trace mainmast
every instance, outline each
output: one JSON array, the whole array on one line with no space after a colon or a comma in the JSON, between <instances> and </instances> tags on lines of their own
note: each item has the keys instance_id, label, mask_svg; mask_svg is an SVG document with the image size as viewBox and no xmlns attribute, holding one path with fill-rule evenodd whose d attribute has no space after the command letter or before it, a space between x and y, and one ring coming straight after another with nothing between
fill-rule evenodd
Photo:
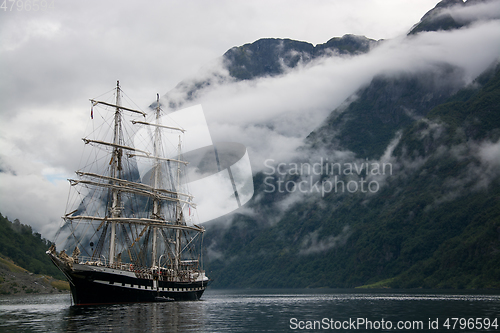
<instances>
[{"instance_id":1,"label":"mainmast","mask_svg":"<svg viewBox=\"0 0 500 333\"><path fill-rule=\"evenodd\" d=\"M157 94L156 120L155 122L157 126L155 127L154 142L154 155L155 157L154 162L153 185L154 191L160 187L160 170L161 166L159 157L160 155L161 139L160 126L161 108L160 110L159 94ZM157 248L157 226L153 227L152 262L152 266L156 266ZM153 219L160 219L160 213L161 209L160 204L160 200L156 198L153 201Z\"/></svg>"},{"instance_id":2,"label":"mainmast","mask_svg":"<svg viewBox=\"0 0 500 333\"><path fill-rule=\"evenodd\" d=\"M121 163L121 158L123 149L116 145L120 145L120 139L122 134L120 100L120 90L119 81L117 81L116 94L116 104L114 124L113 144L114 145L111 163L111 178L120 178L119 173L122 168ZM121 217L121 199L119 190L113 188L111 192L112 196L111 216L113 219ZM114 264L116 244L116 221L111 221L111 229L109 257L110 264Z\"/></svg>"}]
</instances>

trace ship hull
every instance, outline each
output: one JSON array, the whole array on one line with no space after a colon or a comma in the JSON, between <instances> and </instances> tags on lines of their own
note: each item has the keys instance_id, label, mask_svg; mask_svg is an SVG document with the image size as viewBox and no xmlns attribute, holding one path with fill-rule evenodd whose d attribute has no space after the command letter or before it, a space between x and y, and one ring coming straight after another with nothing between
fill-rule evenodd
<instances>
[{"instance_id":1,"label":"ship hull","mask_svg":"<svg viewBox=\"0 0 500 333\"><path fill-rule=\"evenodd\" d=\"M124 303L147 302L178 301L194 301L200 299L207 286L207 281L176 282L161 280L162 276L156 279L137 277L135 273L131 271L114 269L109 268L81 265L76 264L71 270L65 270L65 274L70 282L70 287L73 299L75 305L109 304Z\"/></svg>"}]
</instances>

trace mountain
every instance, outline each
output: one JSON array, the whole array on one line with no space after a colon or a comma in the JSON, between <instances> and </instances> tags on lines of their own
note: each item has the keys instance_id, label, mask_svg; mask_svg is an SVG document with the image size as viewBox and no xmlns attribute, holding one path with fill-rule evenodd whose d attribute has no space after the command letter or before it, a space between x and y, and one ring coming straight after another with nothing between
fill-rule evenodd
<instances>
[{"instance_id":1,"label":"mountain","mask_svg":"<svg viewBox=\"0 0 500 333\"><path fill-rule=\"evenodd\" d=\"M223 62L231 77L237 80L248 80L266 76L272 76L284 74L287 69L293 69L299 64L304 65L317 58L327 55L356 55L368 52L378 42L363 36L345 35L340 38L332 38L328 42L314 46L310 43L286 39L260 39L254 43L232 48L223 55Z\"/></svg>"},{"instance_id":2,"label":"mountain","mask_svg":"<svg viewBox=\"0 0 500 333\"><path fill-rule=\"evenodd\" d=\"M500 257L500 69L496 62L471 82L461 66L437 60L425 68L385 72L376 75L329 115L325 121L307 136L294 159L277 161L254 175L255 194L244 210L207 224L205 261L215 288L359 287L364 286L406 288L500 288L500 269L497 264ZM307 43L262 40L227 51L232 65L224 68L232 80L251 80L259 77L282 75L296 63L315 53ZM408 40L429 32L450 31L466 28L474 23L473 19L455 14L463 7L483 4L488 1L455 1L445 0L429 11L409 33ZM299 58L287 57L286 53L259 51L259 44L294 48ZM370 47L359 52L370 52L377 43L370 42Z\"/></svg>"},{"instance_id":3,"label":"mountain","mask_svg":"<svg viewBox=\"0 0 500 333\"><path fill-rule=\"evenodd\" d=\"M488 0L469 0L465 2L462 0L445 0L438 3L435 8L426 13L418 24L413 27L409 33L410 35L419 33L420 32L458 29L469 25L474 22L474 19L469 19L461 17L459 18L455 17L451 14L449 9L453 7L455 8L466 7L488 2Z\"/></svg>"},{"instance_id":4,"label":"mountain","mask_svg":"<svg viewBox=\"0 0 500 333\"><path fill-rule=\"evenodd\" d=\"M209 267L216 287L355 287L386 280L386 285L395 287L458 288L500 288L500 270L496 264L500 258L500 99L500 68L496 67L478 79L474 87L461 90L449 97L445 103L438 104L418 120L396 121L390 117L391 127L396 128L396 123L404 128L389 160L393 168L393 175L384 180L388 183L376 193L369 195L361 193L350 194L329 192L321 199L306 196L278 217L273 211L290 197L291 193L265 193L267 183L276 184L277 179L265 182L265 175L259 173L255 178L257 194L249 208L256 210L252 216L242 215L235 217L229 225L220 222L209 225L206 241L208 247ZM324 140L329 123L310 135L315 139L313 146ZM374 140L370 135L356 146L350 140L338 142L354 147L371 146ZM377 142L385 147L385 134L383 130ZM294 176L288 173L282 183L292 181ZM353 112L361 112L359 106L351 104ZM378 78L370 86L380 86ZM265 220L277 220L269 225Z\"/></svg>"},{"instance_id":5,"label":"mountain","mask_svg":"<svg viewBox=\"0 0 500 333\"><path fill-rule=\"evenodd\" d=\"M382 69L372 69L366 59L373 54L383 60L387 50L380 50L388 41L376 41L363 36L345 35L317 45L289 39L266 38L232 48L196 75L181 82L161 99L162 104L173 110L201 100L214 89L245 83L237 88L253 87L263 82L265 87L311 67L318 76L327 66L318 65L333 60L350 69L348 59L357 59L364 70L375 74L366 81L360 80L355 92L339 106L333 102L324 120L304 137L294 154L284 154L253 174L255 195L243 208L206 224L204 262L214 288L286 288L323 287L340 288L363 287L420 288L500 288L500 92L500 66L497 59L481 75L464 69L465 56L448 61L441 59L443 54L434 55L425 66L391 67L383 61L374 62ZM427 45L437 44L446 38L463 37L455 33L480 26L478 16L498 21L498 14L487 11L492 0L443 0L427 13L400 42L405 46L417 41ZM2 278L11 268L6 256L23 268L38 274L46 274L62 278L44 253L51 244L29 227L0 215L0 283L8 282L16 290L15 281ZM292 113L280 114L279 121L294 123ZM253 130L260 127L272 130L274 125L261 122L257 126L245 125ZM305 108L319 96L313 93L300 107ZM340 73L346 84L351 78L350 73L332 71L332 75ZM406 64L421 61L418 57L396 60ZM280 96L284 102L296 91L290 90ZM304 109L298 123L313 114ZM235 107L228 116L240 117ZM338 92L325 89L323 93L332 96ZM417 51L428 52L429 48L421 47Z\"/></svg>"},{"instance_id":6,"label":"mountain","mask_svg":"<svg viewBox=\"0 0 500 333\"><path fill-rule=\"evenodd\" d=\"M308 136L307 141L313 148L320 146L324 149L333 149L340 147L350 150L360 156L368 158L379 158L384 152L387 146L394 137L397 131L411 124L416 120L424 116L434 107L444 102L464 84L461 69L445 64L438 63L429 70L412 73L399 73L395 75L377 75L368 86L358 91L356 100L351 102L347 109L339 113L334 111L322 126Z\"/></svg>"},{"instance_id":7,"label":"mountain","mask_svg":"<svg viewBox=\"0 0 500 333\"><path fill-rule=\"evenodd\" d=\"M201 96L205 90L216 84L226 84L244 80L250 80L270 76L276 76L284 74L288 71L297 67L306 65L316 59L327 56L338 56L336 57L359 55L367 52L373 48L380 42L361 36L347 34L342 37L335 37L323 44L314 45L310 43L288 39L264 38L251 43L229 49L222 57L206 68L197 73L195 77L182 81L171 91L162 97L162 103L167 105L172 109L180 108L185 102L192 101Z\"/></svg>"}]
</instances>

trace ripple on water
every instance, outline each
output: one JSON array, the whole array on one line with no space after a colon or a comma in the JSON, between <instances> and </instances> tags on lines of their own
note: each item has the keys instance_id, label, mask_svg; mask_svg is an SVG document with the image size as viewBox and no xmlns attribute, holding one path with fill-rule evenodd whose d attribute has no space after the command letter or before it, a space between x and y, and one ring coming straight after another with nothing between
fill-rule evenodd
<instances>
[{"instance_id":1,"label":"ripple on water","mask_svg":"<svg viewBox=\"0 0 500 333\"><path fill-rule=\"evenodd\" d=\"M7 296L0 298L0 331L31 332L210 332L280 332L290 330L290 318L301 320L321 320L325 318L332 318L336 320L347 320L351 318L367 318L373 320L420 320L427 323L430 318L465 317L496 317L500 312L500 295L492 294L451 294L423 292L416 293L340 291L283 290L251 291L247 290L231 291L208 290L200 302L181 302L126 304L79 307L72 306L69 294L46 295Z\"/></svg>"}]
</instances>

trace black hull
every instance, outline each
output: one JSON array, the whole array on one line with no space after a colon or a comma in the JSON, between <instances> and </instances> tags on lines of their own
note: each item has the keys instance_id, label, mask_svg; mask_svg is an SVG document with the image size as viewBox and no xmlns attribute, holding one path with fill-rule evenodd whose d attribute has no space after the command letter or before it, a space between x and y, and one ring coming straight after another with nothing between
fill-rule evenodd
<instances>
[{"instance_id":1,"label":"black hull","mask_svg":"<svg viewBox=\"0 0 500 333\"><path fill-rule=\"evenodd\" d=\"M116 274L120 271L113 272L77 271L66 272L68 278L75 306L76 305L111 304L118 303L152 302L171 301L190 301L199 300L207 286L207 281L181 282L160 281Z\"/></svg>"}]
</instances>

